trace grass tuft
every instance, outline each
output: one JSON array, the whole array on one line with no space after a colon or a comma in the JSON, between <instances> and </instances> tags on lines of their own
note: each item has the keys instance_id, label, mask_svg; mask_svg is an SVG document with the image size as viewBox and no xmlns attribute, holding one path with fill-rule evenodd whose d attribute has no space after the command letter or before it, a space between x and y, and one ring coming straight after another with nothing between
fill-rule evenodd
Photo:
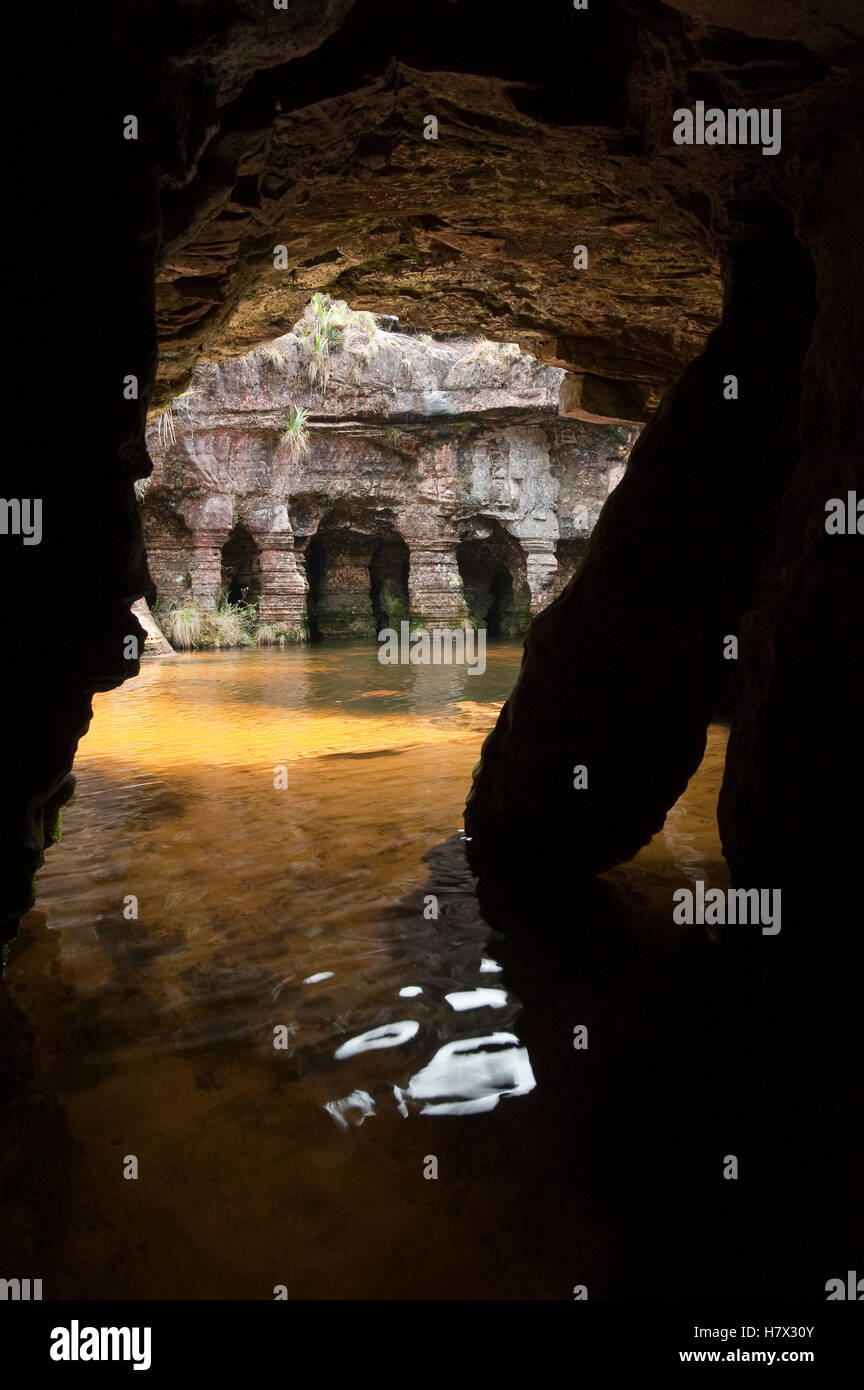
<instances>
[{"instance_id":1,"label":"grass tuft","mask_svg":"<svg viewBox=\"0 0 864 1390\"><path fill-rule=\"evenodd\" d=\"M307 453L309 446L309 441L307 423L310 412L308 408L292 404L288 406L286 423L282 433L282 438L295 461Z\"/></svg>"},{"instance_id":2,"label":"grass tuft","mask_svg":"<svg viewBox=\"0 0 864 1390\"><path fill-rule=\"evenodd\" d=\"M293 332L297 340L300 362L312 386L325 390L332 370L332 356L344 348L354 357L353 372L355 380L379 350L381 334L375 315L369 311L354 311L342 300L333 301L327 294L317 292L306 306L302 318L294 325Z\"/></svg>"},{"instance_id":3,"label":"grass tuft","mask_svg":"<svg viewBox=\"0 0 864 1390\"><path fill-rule=\"evenodd\" d=\"M254 645L257 622L257 606L248 602L231 603L221 595L214 609L208 609L193 601L180 605L156 603L153 612L158 624L176 650L216 649Z\"/></svg>"}]
</instances>

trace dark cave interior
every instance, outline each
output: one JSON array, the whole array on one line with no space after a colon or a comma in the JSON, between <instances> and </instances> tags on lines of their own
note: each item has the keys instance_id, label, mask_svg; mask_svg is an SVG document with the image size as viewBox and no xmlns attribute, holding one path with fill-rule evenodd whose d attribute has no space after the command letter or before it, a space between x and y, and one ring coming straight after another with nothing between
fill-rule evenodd
<instances>
[{"instance_id":1,"label":"dark cave interior","mask_svg":"<svg viewBox=\"0 0 864 1390\"><path fill-rule=\"evenodd\" d=\"M586 547L571 541L573 578L529 628L520 678L484 748L465 816L487 920L506 933L505 962L529 1012L550 1081L564 1068L542 1020L550 984L537 959L556 951L561 971L604 999L617 969L616 940L591 928L595 875L630 858L657 830L699 763L727 679L722 640L737 633L740 652L718 826L734 884L783 890L785 927L768 962L760 941L725 935L716 952L694 946L673 962L647 1050L667 1068L661 1085L622 1046L614 1061L621 1115L592 1111L605 1173L644 1217L635 1262L661 1241L669 1287L789 1292L815 1269L855 1268L859 1121L862 795L861 534L827 535L825 502L864 489L862 11L852 0L611 1L586 10L469 0L404 7L393 0L301 0L285 13L239 0L215 6L132 3L76 7L57 20L44 70L70 159L46 166L41 146L35 228L62 221L62 252L33 267L30 220L21 262L32 266L33 287L13 398L38 419L32 369L50 323L74 328L74 366L51 377L57 427L9 461L7 495L44 498L45 540L32 548L4 535L5 593L27 596L12 619L19 655L5 683L2 908L7 940L32 901L34 877L54 837L93 695L137 674L123 639L139 630L129 604L152 591L133 484L148 474L146 411L185 390L196 360L228 358L286 331L316 286L365 308L449 332L481 332L567 370L575 400L604 404L600 419L649 419ZM407 589L405 544L389 522L340 530L338 515L307 543L314 633L340 635L340 587L327 576L366 585L369 629L399 614ZM11 1095L7 1168L51 1210L52 1179L38 1153L64 1144L25 1025L4 1001L3 1078ZM701 100L722 107L783 108L783 152L672 145L671 111ZM501 554L493 572L467 532L460 545L467 590L502 634L525 631L524 582ZM701 1189L697 1155L720 1144L759 1155L742 1205ZM626 1175L620 1154L660 1118L687 1162ZM223 581L235 599L258 584L254 544L239 528L223 551ZM720 1253L709 1270L689 1244L687 1209L700 1202ZM590 766L590 789L575 799L562 769ZM558 1164L574 1119L562 1099ZM572 247L585 243L590 270L573 270ZM138 140L123 140L125 113L138 116ZM423 140L426 113L438 116L439 140ZM288 247L289 272L274 269L275 245ZM629 966L651 974L638 949Z\"/></svg>"}]
</instances>

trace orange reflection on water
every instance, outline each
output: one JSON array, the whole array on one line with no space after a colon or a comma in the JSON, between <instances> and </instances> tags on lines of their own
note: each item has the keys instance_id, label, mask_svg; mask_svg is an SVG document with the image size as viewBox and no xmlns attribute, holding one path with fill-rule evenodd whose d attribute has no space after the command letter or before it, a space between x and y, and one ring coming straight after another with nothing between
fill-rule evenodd
<instances>
[{"instance_id":1,"label":"orange reflection on water","mask_svg":"<svg viewBox=\"0 0 864 1390\"><path fill-rule=\"evenodd\" d=\"M95 699L95 717L77 758L78 790L64 814L64 835L40 874L38 906L24 921L8 974L9 989L35 1029L43 1062L64 1110L72 1142L66 1211L52 1278L52 1297L270 1297L274 1283L288 1284L290 1297L342 1297L426 1294L437 1273L392 1258L436 1229L441 1217L420 1174L425 1150L446 1154L455 1219L470 1190L475 1228L496 1231L509 1203L499 1144L539 1103L530 1061L518 1037L519 1003L498 967L457 842L430 869L423 856L456 834L477 753L517 675L521 646L490 643L482 677L457 667L388 667L384 681L374 647L355 645L175 657L145 664L140 679ZM685 869L722 873L713 818L724 734L713 729L705 763L660 837L612 877L622 891L660 901ZM140 1181L119 1180L120 1159L129 1152L139 1156ZM490 1261L490 1282L507 1281L505 1249ZM441 1287L452 1291L454 1275L442 1254Z\"/></svg>"}]
</instances>

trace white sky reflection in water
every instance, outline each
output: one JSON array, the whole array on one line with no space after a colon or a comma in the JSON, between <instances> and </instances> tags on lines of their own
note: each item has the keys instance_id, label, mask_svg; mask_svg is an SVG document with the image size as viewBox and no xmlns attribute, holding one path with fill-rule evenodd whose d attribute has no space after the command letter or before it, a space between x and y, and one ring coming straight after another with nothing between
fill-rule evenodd
<instances>
[{"instance_id":1,"label":"white sky reflection in water","mask_svg":"<svg viewBox=\"0 0 864 1390\"><path fill-rule=\"evenodd\" d=\"M516 1096L528 1094L536 1085L527 1051L512 1033L498 1032L484 1037L449 1042L440 1048L430 1064L413 1077L406 1088L394 1087L400 1113L407 1117L412 1107L409 1103L423 1101L418 1113L426 1115L464 1115L488 1112L494 1109L502 1096Z\"/></svg>"},{"instance_id":2,"label":"white sky reflection in water","mask_svg":"<svg viewBox=\"0 0 864 1390\"><path fill-rule=\"evenodd\" d=\"M478 1007L490 1007L497 1008L506 1006L508 996L506 992L502 990L483 988L473 990L449 993L444 996L447 1002L454 1010L459 1012Z\"/></svg>"},{"instance_id":3,"label":"white sky reflection in water","mask_svg":"<svg viewBox=\"0 0 864 1390\"><path fill-rule=\"evenodd\" d=\"M409 1020L389 1023L368 1031L347 1041L338 1048L334 1055L338 1061L363 1052L383 1048L395 1047L415 1037L419 1031L420 1025L416 1021Z\"/></svg>"}]
</instances>

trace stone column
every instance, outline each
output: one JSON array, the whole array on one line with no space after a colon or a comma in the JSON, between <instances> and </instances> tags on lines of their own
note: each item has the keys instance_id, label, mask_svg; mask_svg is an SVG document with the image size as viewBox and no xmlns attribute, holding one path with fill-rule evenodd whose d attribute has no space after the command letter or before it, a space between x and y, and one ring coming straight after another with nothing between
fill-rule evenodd
<instances>
[{"instance_id":1,"label":"stone column","mask_svg":"<svg viewBox=\"0 0 864 1390\"><path fill-rule=\"evenodd\" d=\"M530 610L532 617L544 609L555 595L558 564L555 552L555 540L551 538L520 538L520 542L526 553L526 575L531 597Z\"/></svg>"},{"instance_id":2,"label":"stone column","mask_svg":"<svg viewBox=\"0 0 864 1390\"><path fill-rule=\"evenodd\" d=\"M191 532L191 549L189 567L192 600L205 609L214 609L221 585L222 547L228 539L233 521L233 498L228 494L214 493L177 507L178 515Z\"/></svg>"},{"instance_id":3,"label":"stone column","mask_svg":"<svg viewBox=\"0 0 864 1390\"><path fill-rule=\"evenodd\" d=\"M260 623L276 626L293 640L301 640L306 634L306 580L298 565L294 547L294 536L290 533L256 535L254 539L259 547L260 593L258 612Z\"/></svg>"},{"instance_id":4,"label":"stone column","mask_svg":"<svg viewBox=\"0 0 864 1390\"><path fill-rule=\"evenodd\" d=\"M209 530L195 529L193 533L193 547L190 568L192 599L204 609L214 609L221 585L221 566L222 562L221 549L227 540L229 529Z\"/></svg>"},{"instance_id":5,"label":"stone column","mask_svg":"<svg viewBox=\"0 0 864 1390\"><path fill-rule=\"evenodd\" d=\"M146 542L148 567L160 603L181 603L188 601L190 594L191 536L187 544L181 546L171 539L166 542L159 540Z\"/></svg>"},{"instance_id":6,"label":"stone column","mask_svg":"<svg viewBox=\"0 0 864 1390\"><path fill-rule=\"evenodd\" d=\"M457 542L452 538L436 540L424 539L414 542L406 536L409 549L409 574L408 581L411 623L417 626L457 628L464 624L468 616L456 554Z\"/></svg>"},{"instance_id":7,"label":"stone column","mask_svg":"<svg viewBox=\"0 0 864 1390\"><path fill-rule=\"evenodd\" d=\"M344 533L324 536L317 600L312 616L321 637L370 638L375 636L375 624L371 599L370 563L375 543L373 538Z\"/></svg>"}]
</instances>

